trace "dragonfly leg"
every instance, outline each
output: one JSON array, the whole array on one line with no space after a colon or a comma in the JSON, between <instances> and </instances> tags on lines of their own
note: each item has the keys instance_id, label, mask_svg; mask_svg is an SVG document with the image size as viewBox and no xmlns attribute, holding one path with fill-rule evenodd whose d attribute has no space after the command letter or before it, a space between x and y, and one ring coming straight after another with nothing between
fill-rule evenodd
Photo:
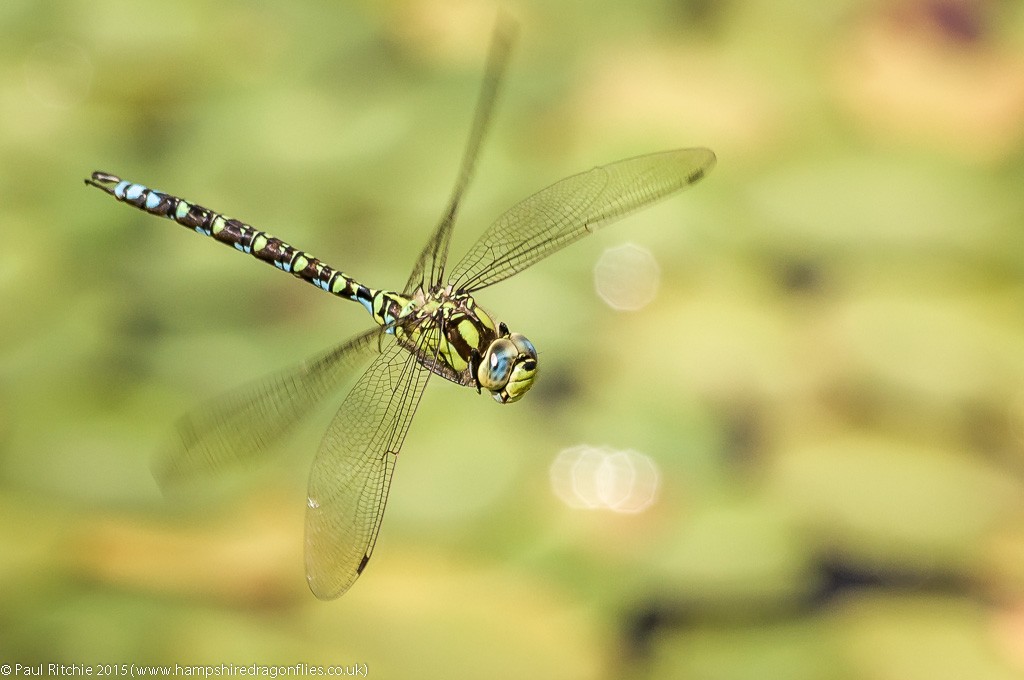
<instances>
[{"instance_id":1,"label":"dragonfly leg","mask_svg":"<svg viewBox=\"0 0 1024 680\"><path fill-rule=\"evenodd\" d=\"M476 385L477 393L481 395L481 390L482 386L479 379L478 373L478 369L482 361L482 357L477 348L473 347L470 352L470 367L473 378Z\"/></svg>"}]
</instances>

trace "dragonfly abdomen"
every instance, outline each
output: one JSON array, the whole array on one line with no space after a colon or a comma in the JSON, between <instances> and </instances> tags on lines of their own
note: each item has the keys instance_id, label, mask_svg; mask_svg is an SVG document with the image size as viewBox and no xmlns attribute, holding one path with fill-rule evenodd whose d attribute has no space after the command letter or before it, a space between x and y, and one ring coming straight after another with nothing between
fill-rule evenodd
<instances>
[{"instance_id":1,"label":"dragonfly abdomen","mask_svg":"<svg viewBox=\"0 0 1024 680\"><path fill-rule=\"evenodd\" d=\"M372 303L377 291L364 286L342 272L327 265L315 257L267 233L238 220L175 196L102 172L94 172L87 183L101 189L119 200L151 214L167 218L191 230L219 241L306 281L323 290L343 298L359 302L373 314Z\"/></svg>"}]
</instances>

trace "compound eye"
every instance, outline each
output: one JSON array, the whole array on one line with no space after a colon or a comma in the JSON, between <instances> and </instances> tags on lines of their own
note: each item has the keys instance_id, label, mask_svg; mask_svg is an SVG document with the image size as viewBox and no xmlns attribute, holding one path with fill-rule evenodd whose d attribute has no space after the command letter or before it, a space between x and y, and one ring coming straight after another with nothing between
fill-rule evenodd
<instances>
[{"instance_id":1,"label":"compound eye","mask_svg":"<svg viewBox=\"0 0 1024 680\"><path fill-rule=\"evenodd\" d=\"M509 340L514 344L520 354L532 358L535 362L538 357L537 352L533 344L523 335L519 333L511 333L509 336Z\"/></svg>"},{"instance_id":2,"label":"compound eye","mask_svg":"<svg viewBox=\"0 0 1024 680\"><path fill-rule=\"evenodd\" d=\"M520 352L512 340L505 338L499 338L490 344L477 370L477 379L482 387L493 393L502 390L507 384L513 368L514 363Z\"/></svg>"},{"instance_id":3,"label":"compound eye","mask_svg":"<svg viewBox=\"0 0 1024 680\"><path fill-rule=\"evenodd\" d=\"M530 341L522 335L517 333L513 333L508 336L509 341L516 347L517 354L513 364L511 373L503 389L499 392L492 393L493 398L500 403L511 403L519 400L530 390L536 378L538 369L538 361L536 349Z\"/></svg>"}]
</instances>

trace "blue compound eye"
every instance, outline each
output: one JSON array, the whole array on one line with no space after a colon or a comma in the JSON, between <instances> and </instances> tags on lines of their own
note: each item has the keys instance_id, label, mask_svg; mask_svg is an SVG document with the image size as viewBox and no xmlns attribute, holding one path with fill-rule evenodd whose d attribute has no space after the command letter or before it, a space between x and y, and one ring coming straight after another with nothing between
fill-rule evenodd
<instances>
[{"instance_id":1,"label":"blue compound eye","mask_svg":"<svg viewBox=\"0 0 1024 680\"><path fill-rule=\"evenodd\" d=\"M507 384L512 371L515 360L519 354L519 350L512 341L506 338L500 338L490 344L477 371L477 377L481 387L493 393L501 391Z\"/></svg>"},{"instance_id":2,"label":"blue compound eye","mask_svg":"<svg viewBox=\"0 0 1024 680\"><path fill-rule=\"evenodd\" d=\"M538 359L537 352L533 344L524 336L518 333L511 333L509 339L517 349L517 354L511 374L503 390L499 393L494 395L495 399L502 403L510 403L520 400L532 386L536 378L538 367Z\"/></svg>"},{"instance_id":3,"label":"blue compound eye","mask_svg":"<svg viewBox=\"0 0 1024 680\"><path fill-rule=\"evenodd\" d=\"M481 388L488 390L498 403L510 403L518 400L532 387L537 371L537 352L532 343L521 334L513 333L507 337L494 340L487 349L477 370L477 379Z\"/></svg>"},{"instance_id":4,"label":"blue compound eye","mask_svg":"<svg viewBox=\"0 0 1024 680\"><path fill-rule=\"evenodd\" d=\"M533 344L523 335L519 333L511 333L509 339L516 347L520 355L531 358L536 361L538 357L537 352Z\"/></svg>"}]
</instances>

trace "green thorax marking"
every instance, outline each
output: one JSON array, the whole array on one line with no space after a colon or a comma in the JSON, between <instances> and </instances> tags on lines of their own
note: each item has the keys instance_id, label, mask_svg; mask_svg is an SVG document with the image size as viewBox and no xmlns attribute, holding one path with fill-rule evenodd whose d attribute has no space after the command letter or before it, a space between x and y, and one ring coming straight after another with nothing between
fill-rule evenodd
<instances>
[{"instance_id":1,"label":"green thorax marking","mask_svg":"<svg viewBox=\"0 0 1024 680\"><path fill-rule=\"evenodd\" d=\"M378 291L373 299L371 312L376 322L389 328L400 342L416 355L419 362L442 377L462 385L476 386L473 362L479 359L498 336L497 325L490 315L468 294L453 295L446 288L425 294L420 288L409 297L389 291Z\"/></svg>"}]
</instances>

